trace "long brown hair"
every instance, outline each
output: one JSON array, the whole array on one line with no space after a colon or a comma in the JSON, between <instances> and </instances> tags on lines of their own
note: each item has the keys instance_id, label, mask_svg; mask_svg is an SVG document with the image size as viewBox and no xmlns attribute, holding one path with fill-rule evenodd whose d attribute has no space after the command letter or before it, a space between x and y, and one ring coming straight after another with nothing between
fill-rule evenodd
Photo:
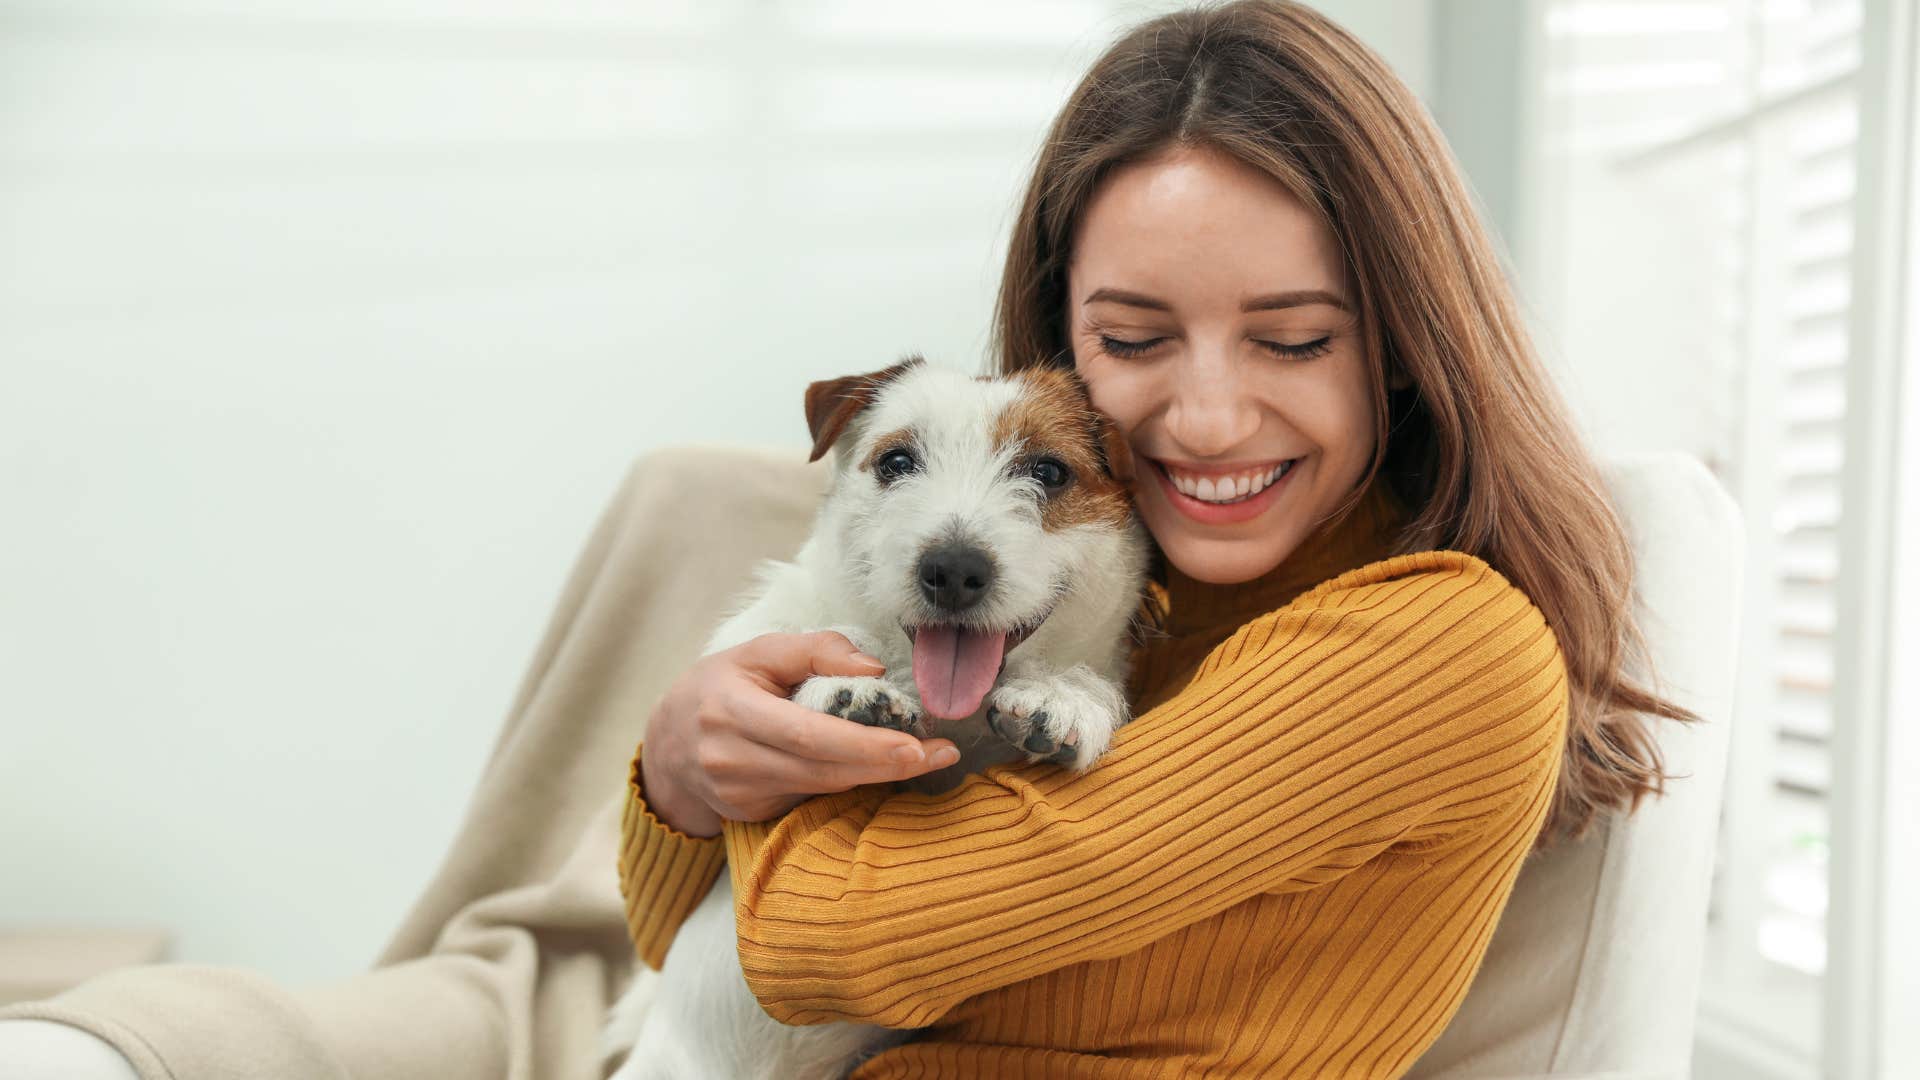
<instances>
[{"instance_id":1,"label":"long brown hair","mask_svg":"<svg viewBox=\"0 0 1920 1080\"><path fill-rule=\"evenodd\" d=\"M1131 29L1094 62L1049 130L1013 230L995 317L994 351L1003 374L1038 365L1073 367L1066 322L1068 261L1076 224L1099 184L1114 168L1184 145L1217 149L1271 176L1322 217L1341 246L1359 313L1378 436L1367 478L1335 516L1344 516L1379 475L1414 512L1392 553L1451 548L1480 557L1520 588L1542 611L1559 641L1569 677L1569 728L1554 804L1538 845L1582 836L1600 814L1664 790L1665 775L1649 719L1699 720L1698 716L1628 681L1623 668L1647 662L1646 644L1633 617L1633 552L1591 455L1529 339L1514 296L1445 141L1423 106L1377 54L1315 9L1282 0L1242 0L1169 13ZM1410 387L1389 390L1390 369L1410 375Z\"/></svg>"}]
</instances>

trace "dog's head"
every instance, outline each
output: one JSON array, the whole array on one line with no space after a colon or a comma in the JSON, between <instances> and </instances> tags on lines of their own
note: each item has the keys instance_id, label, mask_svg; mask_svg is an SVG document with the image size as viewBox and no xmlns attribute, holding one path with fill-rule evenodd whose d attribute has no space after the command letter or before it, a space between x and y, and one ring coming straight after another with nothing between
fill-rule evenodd
<instances>
[{"instance_id":1,"label":"dog's head","mask_svg":"<svg viewBox=\"0 0 1920 1080\"><path fill-rule=\"evenodd\" d=\"M976 377L928 364L916 355L883 370L813 383L805 396L815 461L831 449L836 456L827 512L846 587L855 590L876 618L897 625L912 640L915 678L923 703L935 717L954 719L972 715L997 678L1008 653L1036 634L1055 610L1078 602L1110 608L1138 593L1139 581L1131 571L1139 534L1128 491L1135 462L1121 432L1092 406L1080 380L1069 370L1034 369L1009 377ZM1073 634L1076 620L1068 617L1047 628L1050 635Z\"/></svg>"}]
</instances>

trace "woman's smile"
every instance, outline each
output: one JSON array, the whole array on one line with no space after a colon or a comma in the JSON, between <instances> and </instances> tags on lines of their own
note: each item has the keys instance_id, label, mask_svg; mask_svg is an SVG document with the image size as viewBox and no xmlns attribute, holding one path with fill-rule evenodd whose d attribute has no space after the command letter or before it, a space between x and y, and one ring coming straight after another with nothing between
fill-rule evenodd
<instances>
[{"instance_id":1,"label":"woman's smile","mask_svg":"<svg viewBox=\"0 0 1920 1080\"><path fill-rule=\"evenodd\" d=\"M1207 525L1235 524L1259 517L1279 500L1301 458L1287 459L1271 467L1237 468L1226 470L1193 471L1149 457L1160 489L1170 505L1196 522Z\"/></svg>"}]
</instances>

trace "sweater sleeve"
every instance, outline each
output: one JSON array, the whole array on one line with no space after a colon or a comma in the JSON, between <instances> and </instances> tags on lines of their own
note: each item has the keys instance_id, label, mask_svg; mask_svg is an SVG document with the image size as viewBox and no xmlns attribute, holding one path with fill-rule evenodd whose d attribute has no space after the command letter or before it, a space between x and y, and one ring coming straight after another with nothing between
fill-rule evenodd
<instances>
[{"instance_id":1,"label":"sweater sleeve","mask_svg":"<svg viewBox=\"0 0 1920 1080\"><path fill-rule=\"evenodd\" d=\"M1337 879L1390 848L1447 844L1467 832L1538 827L1521 809L1559 774L1568 685L1560 649L1543 615L1523 593L1481 560L1459 552L1422 552L1355 569L1248 623L1207 654L1188 686L1126 724L1096 767L1080 775L1050 764L994 765L937 797L870 786L808 800L775 822L723 824L736 896L739 954L749 987L772 1017L793 1025L848 1020L901 1028L929 1025L971 996L1070 965L1124 955L1263 892L1302 890Z\"/></svg>"},{"instance_id":2,"label":"sweater sleeve","mask_svg":"<svg viewBox=\"0 0 1920 1080\"><path fill-rule=\"evenodd\" d=\"M727 857L722 837L699 838L682 833L658 818L647 804L642 781L643 740L631 761L621 823L621 850L617 868L629 932L641 961L657 971L661 969L675 933L719 876Z\"/></svg>"}]
</instances>

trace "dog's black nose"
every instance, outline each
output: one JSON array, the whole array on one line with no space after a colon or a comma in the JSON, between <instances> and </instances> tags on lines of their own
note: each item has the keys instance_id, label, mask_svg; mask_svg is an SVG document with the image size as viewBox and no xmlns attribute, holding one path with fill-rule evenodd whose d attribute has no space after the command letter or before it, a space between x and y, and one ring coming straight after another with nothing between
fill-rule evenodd
<instances>
[{"instance_id":1,"label":"dog's black nose","mask_svg":"<svg viewBox=\"0 0 1920 1080\"><path fill-rule=\"evenodd\" d=\"M922 594L934 605L944 611L959 612L976 604L993 582L994 564L988 556L977 548L962 544L950 543L933 549L924 555L919 565L918 580Z\"/></svg>"}]
</instances>

